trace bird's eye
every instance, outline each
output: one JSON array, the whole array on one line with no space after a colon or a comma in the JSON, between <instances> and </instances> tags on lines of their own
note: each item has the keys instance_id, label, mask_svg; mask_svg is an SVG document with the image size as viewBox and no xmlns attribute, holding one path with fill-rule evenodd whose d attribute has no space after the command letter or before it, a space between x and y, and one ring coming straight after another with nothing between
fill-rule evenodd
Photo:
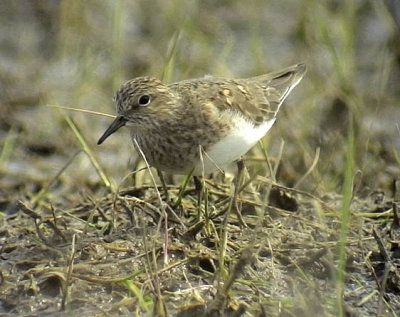
<instances>
[{"instance_id":1,"label":"bird's eye","mask_svg":"<svg viewBox=\"0 0 400 317\"><path fill-rule=\"evenodd\" d=\"M149 95L142 95L139 99L139 105L142 106L148 106L146 105L150 104L150 100L151 100Z\"/></svg>"}]
</instances>

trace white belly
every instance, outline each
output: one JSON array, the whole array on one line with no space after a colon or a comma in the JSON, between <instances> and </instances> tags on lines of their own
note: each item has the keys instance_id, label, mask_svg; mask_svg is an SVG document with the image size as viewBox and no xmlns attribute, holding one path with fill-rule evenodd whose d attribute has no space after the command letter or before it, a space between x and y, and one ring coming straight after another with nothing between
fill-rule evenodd
<instances>
[{"instance_id":1,"label":"white belly","mask_svg":"<svg viewBox=\"0 0 400 317\"><path fill-rule=\"evenodd\" d=\"M227 136L209 148L206 153L203 153L204 173L210 173L223 168L230 163L238 159L252 148L267 132L272 126L275 121L275 118L265 122L258 126L254 126L254 124L242 116L238 114L235 119L236 125ZM201 175L203 170L203 162L198 162L195 167L194 171L194 175Z\"/></svg>"}]
</instances>

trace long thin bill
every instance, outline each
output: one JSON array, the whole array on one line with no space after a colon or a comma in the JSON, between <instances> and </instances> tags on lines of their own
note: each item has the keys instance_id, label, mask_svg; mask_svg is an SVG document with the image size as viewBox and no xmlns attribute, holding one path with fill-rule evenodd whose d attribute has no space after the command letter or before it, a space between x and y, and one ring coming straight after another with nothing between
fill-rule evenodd
<instances>
[{"instance_id":1,"label":"long thin bill","mask_svg":"<svg viewBox=\"0 0 400 317\"><path fill-rule=\"evenodd\" d=\"M118 116L112 123L109 127L104 133L98 141L97 144L99 145L103 143L108 137L126 124L127 120L127 119L122 116Z\"/></svg>"}]
</instances>

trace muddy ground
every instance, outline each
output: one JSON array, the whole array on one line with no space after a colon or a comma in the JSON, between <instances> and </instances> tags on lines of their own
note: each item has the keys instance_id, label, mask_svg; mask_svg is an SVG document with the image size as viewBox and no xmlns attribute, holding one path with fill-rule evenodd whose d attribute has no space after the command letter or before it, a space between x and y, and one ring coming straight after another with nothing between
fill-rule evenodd
<instances>
[{"instance_id":1,"label":"muddy ground","mask_svg":"<svg viewBox=\"0 0 400 317\"><path fill-rule=\"evenodd\" d=\"M339 1L291 1L213 2L117 1L3 1L0 10L0 316L112 316L116 315L203 316L400 316L400 89L400 46L395 2ZM246 77L278 69L299 62L306 62L308 74L285 103L271 132L245 158L246 176L237 201L242 221L232 201L235 165L224 174L208 175L204 181L205 191L200 202L192 180L184 187L185 178L167 175L168 199L156 178L156 186L132 146L127 131L120 131L99 148L96 141L110 122L109 118L58 109L53 106L73 107L113 114L112 92L126 79L141 75L152 75L170 82L209 74L228 77Z\"/></svg>"}]
</instances>

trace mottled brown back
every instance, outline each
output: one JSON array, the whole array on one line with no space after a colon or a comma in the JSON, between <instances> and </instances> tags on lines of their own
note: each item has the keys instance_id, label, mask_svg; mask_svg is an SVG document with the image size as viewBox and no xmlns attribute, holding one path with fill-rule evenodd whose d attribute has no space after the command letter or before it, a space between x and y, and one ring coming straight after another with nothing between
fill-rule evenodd
<instances>
[{"instance_id":1,"label":"mottled brown back","mask_svg":"<svg viewBox=\"0 0 400 317\"><path fill-rule=\"evenodd\" d=\"M229 79L209 77L197 79L188 80L168 85L170 89L178 93L183 99L183 102L189 107L192 105L214 106L221 112L230 109L240 112L258 125L275 117L282 103L289 93L297 84L305 74L306 68L304 64L298 64L280 71L255 77L244 79Z\"/></svg>"}]
</instances>

